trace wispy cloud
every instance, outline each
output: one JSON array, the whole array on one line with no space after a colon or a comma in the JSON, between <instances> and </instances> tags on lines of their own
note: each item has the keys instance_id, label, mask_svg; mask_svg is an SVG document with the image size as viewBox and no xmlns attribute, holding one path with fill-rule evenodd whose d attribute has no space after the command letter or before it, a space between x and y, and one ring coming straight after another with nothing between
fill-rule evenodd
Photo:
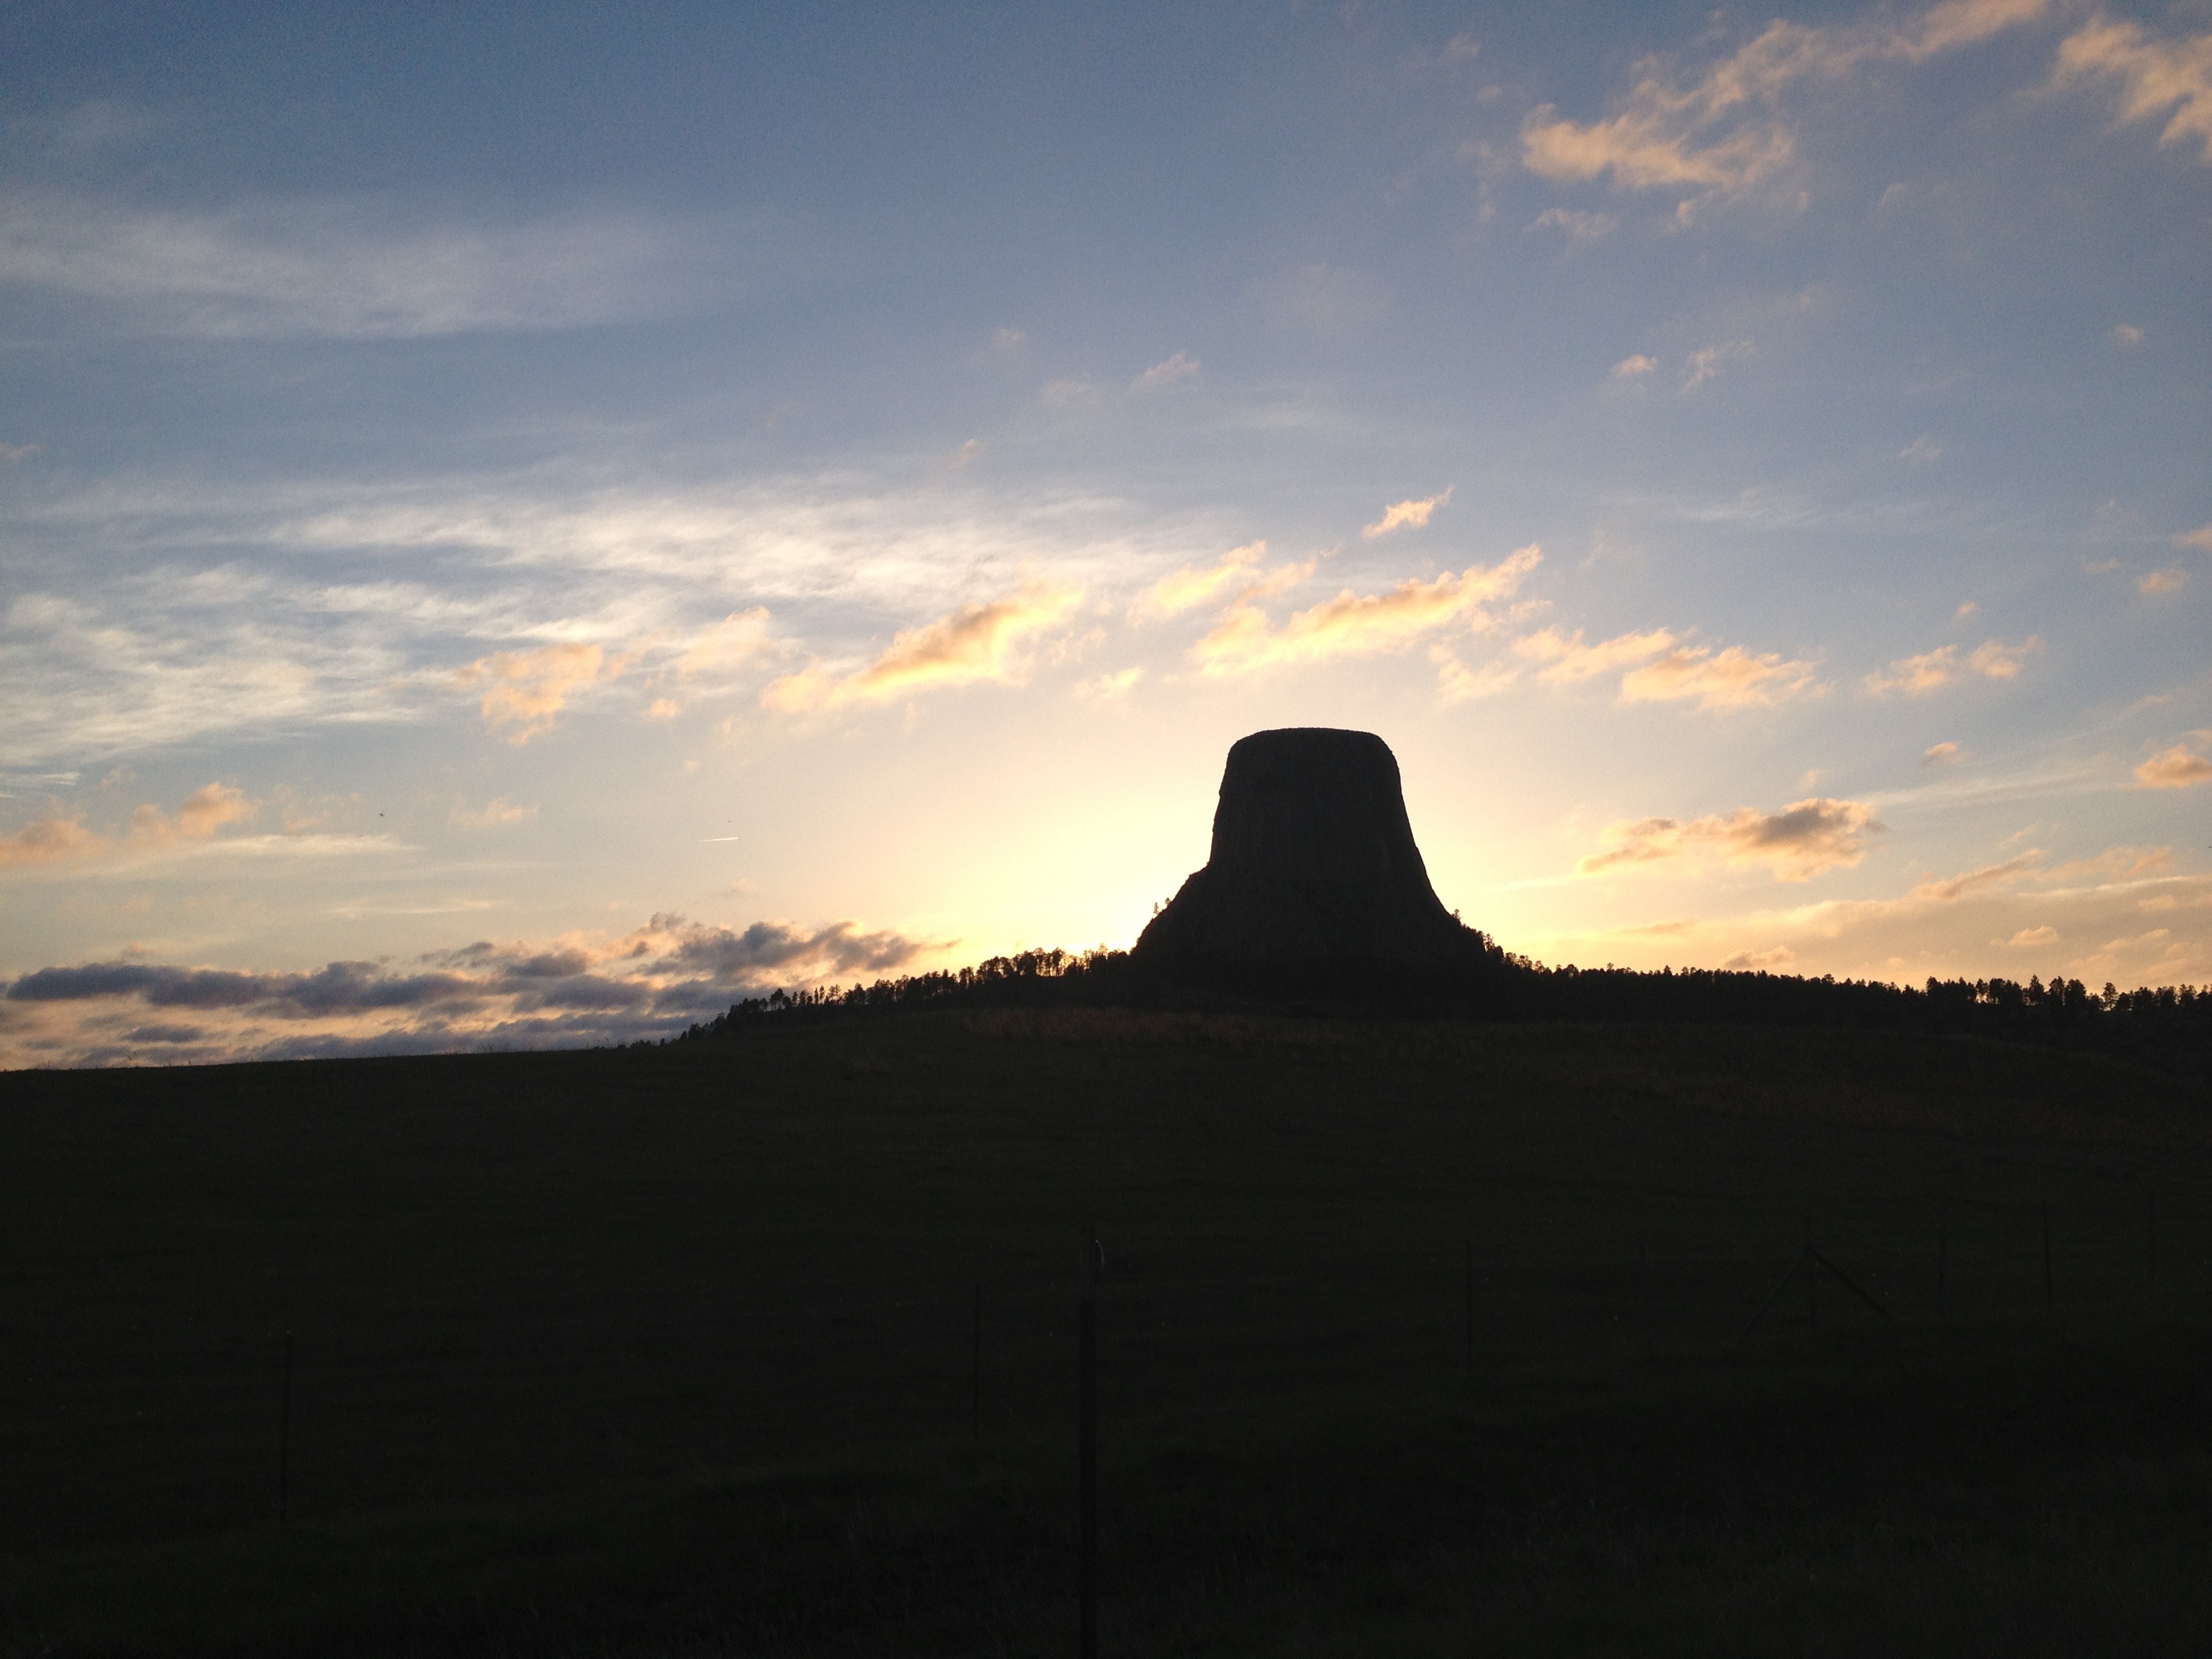
<instances>
[{"instance_id":1,"label":"wispy cloud","mask_svg":"<svg viewBox=\"0 0 2212 1659\"><path fill-rule=\"evenodd\" d=\"M2040 636L2032 636L2013 646L1996 640L1987 641L1961 659L1958 647L1948 645L1919 655L1896 659L1885 669L1866 676L1864 687L1874 695L1924 696L1977 676L1997 679L2011 679L2018 675L2027 656L2042 647Z\"/></svg>"},{"instance_id":2,"label":"wispy cloud","mask_svg":"<svg viewBox=\"0 0 2212 1659\"><path fill-rule=\"evenodd\" d=\"M1247 586L1254 580L1268 546L1264 540L1256 540L1230 550L1211 566L1184 566L1141 591L1128 612L1133 621L1170 617L1203 605L1225 589Z\"/></svg>"},{"instance_id":3,"label":"wispy cloud","mask_svg":"<svg viewBox=\"0 0 2212 1659\"><path fill-rule=\"evenodd\" d=\"M1292 616L1278 629L1261 610L1249 599L1236 602L1193 650L1193 659L1206 677L1235 677L1276 667L1403 649L1425 635L1448 625L1479 623L1486 604L1508 597L1541 559L1540 549L1531 544L1488 568L1474 565L1456 574L1449 572L1426 582L1412 578L1382 593L1359 595L1349 591Z\"/></svg>"},{"instance_id":4,"label":"wispy cloud","mask_svg":"<svg viewBox=\"0 0 2212 1659\"><path fill-rule=\"evenodd\" d=\"M2160 596L2180 591L2188 582L2188 572L2178 564L2144 574L2137 577L2135 583L2138 592L2148 596Z\"/></svg>"},{"instance_id":5,"label":"wispy cloud","mask_svg":"<svg viewBox=\"0 0 2212 1659\"><path fill-rule=\"evenodd\" d=\"M1554 684L1578 683L1613 669L1644 661L1674 646L1676 637L1666 629L1621 635L1594 645L1584 645L1581 629L1567 636L1553 627L1517 639L1511 648L1520 656L1549 665L1538 673L1541 680Z\"/></svg>"},{"instance_id":6,"label":"wispy cloud","mask_svg":"<svg viewBox=\"0 0 2212 1659\"><path fill-rule=\"evenodd\" d=\"M1583 124L1564 118L1548 103L1530 112L1521 129L1522 160L1530 172L1559 183L1607 179L1619 190L1666 191L1679 197L1678 212L1686 219L1707 203L1759 198L1792 207L1804 199L1796 176L1796 142L1784 110L1784 95L1806 81L1837 81L1874 62L1917 64L2043 15L2044 0L1947 0L1907 21L1883 17L1825 28L1777 21L1726 58L1684 79L1662 58L1639 63L1633 83L1601 119Z\"/></svg>"},{"instance_id":7,"label":"wispy cloud","mask_svg":"<svg viewBox=\"0 0 2212 1659\"><path fill-rule=\"evenodd\" d=\"M1017 649L1023 641L1066 619L1083 597L1079 589L1034 580L1000 600L974 603L923 627L900 632L883 654L865 667L842 677L833 676L817 664L771 682L761 693L763 706L783 712L804 712L908 696L931 690L986 681L1005 684L1019 680L1025 665Z\"/></svg>"},{"instance_id":8,"label":"wispy cloud","mask_svg":"<svg viewBox=\"0 0 2212 1659\"><path fill-rule=\"evenodd\" d=\"M1951 763L1958 760L1963 753L1962 746L1955 741L1944 741L1933 745L1923 752L1920 763L1924 766L1939 766Z\"/></svg>"},{"instance_id":9,"label":"wispy cloud","mask_svg":"<svg viewBox=\"0 0 2212 1659\"><path fill-rule=\"evenodd\" d=\"M469 830L482 830L509 827L532 820L538 813L538 806L520 805L501 798L495 798L477 807L457 805L452 811L452 821L457 827Z\"/></svg>"},{"instance_id":10,"label":"wispy cloud","mask_svg":"<svg viewBox=\"0 0 2212 1659\"><path fill-rule=\"evenodd\" d=\"M445 222L378 200L264 200L216 210L156 210L96 198L15 191L0 197L0 283L100 305L125 329L212 337L415 337L489 331L567 329L667 313L716 286L726 295L738 267L717 252L737 232L606 215L551 217L504 225Z\"/></svg>"},{"instance_id":11,"label":"wispy cloud","mask_svg":"<svg viewBox=\"0 0 2212 1659\"><path fill-rule=\"evenodd\" d=\"M2100 12L2062 41L2051 79L2057 88L2074 88L2087 82L2117 83L2119 125L2164 118L2159 143L2162 148L2195 140L2206 163L2212 164L2212 33L2163 40L2152 37L2140 23Z\"/></svg>"},{"instance_id":12,"label":"wispy cloud","mask_svg":"<svg viewBox=\"0 0 2212 1659\"><path fill-rule=\"evenodd\" d=\"M1163 389L1198 374L1201 366L1199 360L1178 349L1167 359L1147 368L1136 376L1131 383L1132 392L1143 392Z\"/></svg>"},{"instance_id":13,"label":"wispy cloud","mask_svg":"<svg viewBox=\"0 0 2212 1659\"><path fill-rule=\"evenodd\" d=\"M1387 506L1378 520L1363 527L1361 533L1364 539L1373 540L1402 527L1425 527L1437 508L1450 501L1452 489L1449 487L1440 494L1426 498L1404 500Z\"/></svg>"},{"instance_id":14,"label":"wispy cloud","mask_svg":"<svg viewBox=\"0 0 2212 1659\"><path fill-rule=\"evenodd\" d=\"M1637 354L1621 360L1614 364L1610 373L1613 379L1631 379L1653 373L1658 367L1656 360L1649 355Z\"/></svg>"},{"instance_id":15,"label":"wispy cloud","mask_svg":"<svg viewBox=\"0 0 2212 1659\"><path fill-rule=\"evenodd\" d=\"M1730 647L1715 653L1711 647L1680 647L1624 676L1620 694L1621 702L1694 700L1701 710L1771 705L1819 690L1812 664L1783 658L1778 653L1753 653L1740 647Z\"/></svg>"},{"instance_id":16,"label":"wispy cloud","mask_svg":"<svg viewBox=\"0 0 2212 1659\"><path fill-rule=\"evenodd\" d=\"M779 653L782 647L769 635L770 615L766 608L757 606L744 611L729 613L724 619L695 637L673 665L678 678L715 677L741 671Z\"/></svg>"},{"instance_id":17,"label":"wispy cloud","mask_svg":"<svg viewBox=\"0 0 2212 1659\"><path fill-rule=\"evenodd\" d=\"M1592 876L1623 867L1684 858L1711 857L1729 866L1764 865L1781 881L1803 881L1830 869L1856 866L1864 858L1864 836L1883 830L1869 805L1848 800L1817 798L1797 801L1772 814L1748 807L1684 822L1665 817L1618 821L1603 831L1603 848L1580 860L1577 872Z\"/></svg>"},{"instance_id":18,"label":"wispy cloud","mask_svg":"<svg viewBox=\"0 0 2212 1659\"><path fill-rule=\"evenodd\" d=\"M1478 669L1469 669L1449 647L1439 645L1431 647L1430 657L1439 665L1437 688L1440 701L1447 704L1480 700L1508 691L1517 681L1519 671L1510 664L1492 663Z\"/></svg>"},{"instance_id":19,"label":"wispy cloud","mask_svg":"<svg viewBox=\"0 0 2212 1659\"><path fill-rule=\"evenodd\" d=\"M1530 230L1556 229L1565 234L1571 241L1580 243L1601 240L1620 228L1619 216L1609 213L1576 210L1555 206L1543 210L1529 226Z\"/></svg>"},{"instance_id":20,"label":"wispy cloud","mask_svg":"<svg viewBox=\"0 0 2212 1659\"><path fill-rule=\"evenodd\" d=\"M1736 339L1699 349L1690 353L1686 360L1680 391L1687 392L1721 375L1729 365L1747 359L1754 351L1753 343L1746 339Z\"/></svg>"}]
</instances>

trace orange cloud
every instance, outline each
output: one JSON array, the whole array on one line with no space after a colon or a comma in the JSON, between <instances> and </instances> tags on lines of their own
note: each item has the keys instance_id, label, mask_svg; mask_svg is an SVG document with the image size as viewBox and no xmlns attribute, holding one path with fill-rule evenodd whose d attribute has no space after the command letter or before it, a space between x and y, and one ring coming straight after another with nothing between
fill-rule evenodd
<instances>
[{"instance_id":1,"label":"orange cloud","mask_svg":"<svg viewBox=\"0 0 2212 1659\"><path fill-rule=\"evenodd\" d=\"M1676 638L1664 628L1644 633L1625 634L1592 646L1583 646L1581 629L1566 637L1553 627L1516 641L1512 648L1517 655L1551 664L1540 672L1539 678L1549 684L1575 684L1618 667L1642 661L1670 648Z\"/></svg>"},{"instance_id":2,"label":"orange cloud","mask_svg":"<svg viewBox=\"0 0 2212 1659\"><path fill-rule=\"evenodd\" d=\"M608 659L599 645L561 643L525 652L499 653L477 661L454 676L453 684L465 688L489 680L479 710L489 729L501 733L508 743L519 745L549 728L572 694L598 680L617 678L627 665L626 659Z\"/></svg>"},{"instance_id":3,"label":"orange cloud","mask_svg":"<svg viewBox=\"0 0 2212 1659\"><path fill-rule=\"evenodd\" d=\"M76 819L58 815L33 822L14 836L0 839L0 868L90 859L111 852L148 851L184 841L207 840L225 826L251 819L258 805L234 787L220 782L204 785L185 798L172 818L149 803L133 811L127 833L119 842L88 830Z\"/></svg>"},{"instance_id":4,"label":"orange cloud","mask_svg":"<svg viewBox=\"0 0 2212 1659\"><path fill-rule=\"evenodd\" d=\"M1978 647L1962 660L1956 647L1946 646L1922 654L1895 660L1886 669L1866 676L1865 688L1877 696L1898 693L1911 696L1924 696L1975 675L2007 680L2018 675L2027 656L2042 647L2040 636L2031 636L2016 646L1992 639Z\"/></svg>"},{"instance_id":5,"label":"orange cloud","mask_svg":"<svg viewBox=\"0 0 2212 1659\"><path fill-rule=\"evenodd\" d=\"M2202 146L2202 160L2212 165L2212 34L2166 40L2152 40L2139 23L2099 15L2066 38L2059 48L2051 84L2063 88L2093 80L2119 82L2120 125L2166 116L2158 143L2163 147L2194 139Z\"/></svg>"},{"instance_id":6,"label":"orange cloud","mask_svg":"<svg viewBox=\"0 0 2212 1659\"><path fill-rule=\"evenodd\" d=\"M1780 97L1796 83L1814 78L1838 79L1872 60L1919 63L1944 52L1978 42L2044 13L2045 0L1944 0L1910 23L1875 22L1824 28L1778 21L1688 85L1674 79L1661 59L1645 59L1634 84L1605 118L1584 125L1560 118L1552 105L1539 106L1524 120L1521 132L1523 165L1539 176L1565 183L1607 179L1620 190L1672 190L1686 198L1677 211L1686 217L1696 202L1772 192L1786 203L1802 202L1802 193L1785 188L1795 171L1795 139L1778 113Z\"/></svg>"},{"instance_id":7,"label":"orange cloud","mask_svg":"<svg viewBox=\"0 0 2212 1659\"><path fill-rule=\"evenodd\" d=\"M1170 617L1201 605L1227 586L1249 581L1267 551L1267 542L1256 540L1228 551L1213 565L1203 568L1186 567L1158 580L1139 595L1129 612L1132 621Z\"/></svg>"},{"instance_id":8,"label":"orange cloud","mask_svg":"<svg viewBox=\"0 0 2212 1659\"><path fill-rule=\"evenodd\" d=\"M1475 566L1425 582L1411 578L1383 594L1356 595L1349 591L1292 616L1279 630L1249 599L1240 599L1192 651L1202 673L1217 678L1347 655L1373 654L1404 648L1420 635L1454 623L1483 623L1485 603L1510 595L1522 576L1541 561L1540 550L1533 545L1522 548L1488 569Z\"/></svg>"},{"instance_id":9,"label":"orange cloud","mask_svg":"<svg viewBox=\"0 0 2212 1659\"><path fill-rule=\"evenodd\" d=\"M854 702L886 701L941 687L984 681L1013 683L1024 667L1016 654L1020 641L1062 621L1081 599L1081 590L1033 581L1000 601L971 604L946 617L896 635L890 647L871 665L842 678L828 674L817 664L771 682L761 694L763 707L793 713L837 708Z\"/></svg>"},{"instance_id":10,"label":"orange cloud","mask_svg":"<svg viewBox=\"0 0 2212 1659\"><path fill-rule=\"evenodd\" d=\"M2146 788L2182 788L2212 781L2212 762L2178 744L2150 757L2134 769L2133 775L2140 786Z\"/></svg>"},{"instance_id":11,"label":"orange cloud","mask_svg":"<svg viewBox=\"0 0 2212 1659\"><path fill-rule=\"evenodd\" d=\"M1700 709L1769 705L1814 689L1811 664L1784 659L1778 653L1753 654L1736 646L1715 653L1708 647L1679 648L1623 677L1620 696L1622 703L1694 699Z\"/></svg>"},{"instance_id":12,"label":"orange cloud","mask_svg":"<svg viewBox=\"0 0 2212 1659\"><path fill-rule=\"evenodd\" d=\"M1388 506L1378 520L1364 526L1361 532L1363 538L1371 540L1404 526L1425 527L1437 507L1448 502L1453 492L1449 486L1443 493L1428 498L1405 500Z\"/></svg>"},{"instance_id":13,"label":"orange cloud","mask_svg":"<svg viewBox=\"0 0 2212 1659\"><path fill-rule=\"evenodd\" d=\"M1882 830L1868 805L1820 797L1790 804L1776 814L1747 807L1684 823L1666 817L1616 821L1603 832L1604 850L1582 858L1577 873L1592 876L1626 865L1649 863L1688 855L1712 854L1730 866L1765 865L1782 881L1802 881L1832 868L1854 866L1863 858L1863 836Z\"/></svg>"},{"instance_id":14,"label":"orange cloud","mask_svg":"<svg viewBox=\"0 0 2212 1659\"><path fill-rule=\"evenodd\" d=\"M0 868L64 861L88 855L107 844L74 819L57 817L33 822L13 836L0 839Z\"/></svg>"},{"instance_id":15,"label":"orange cloud","mask_svg":"<svg viewBox=\"0 0 2212 1659\"><path fill-rule=\"evenodd\" d=\"M676 671L680 678L730 672L744 667L762 656L772 654L779 648L769 635L769 612L763 607L732 613L696 637L677 661Z\"/></svg>"}]
</instances>

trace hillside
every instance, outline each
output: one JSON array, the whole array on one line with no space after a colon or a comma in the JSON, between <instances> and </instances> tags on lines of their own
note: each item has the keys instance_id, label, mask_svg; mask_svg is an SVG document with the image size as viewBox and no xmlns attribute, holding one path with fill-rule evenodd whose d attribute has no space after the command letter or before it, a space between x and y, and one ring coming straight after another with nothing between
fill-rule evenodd
<instances>
[{"instance_id":1,"label":"hillside","mask_svg":"<svg viewBox=\"0 0 2212 1659\"><path fill-rule=\"evenodd\" d=\"M666 1049L93 1073L15 1073L0 1080L9 1352L0 1407L0 1652L1061 1652L1073 1643L1073 1305L1078 1225L1094 1223L1109 1252L1100 1315L1108 1652L1685 1651L2179 1652L2212 1629L2203 1555L2212 1506L2212 1427L2200 1409L2212 1275L2212 1099L2156 1073L2027 1046L1879 1032L1273 1018L1081 1010L912 1013L860 1024L776 1025ZM1804 1246L1816 1247L1897 1322L1826 1278L1744 1326ZM294 1349L283 1526L276 1519L284 1334Z\"/></svg>"}]
</instances>

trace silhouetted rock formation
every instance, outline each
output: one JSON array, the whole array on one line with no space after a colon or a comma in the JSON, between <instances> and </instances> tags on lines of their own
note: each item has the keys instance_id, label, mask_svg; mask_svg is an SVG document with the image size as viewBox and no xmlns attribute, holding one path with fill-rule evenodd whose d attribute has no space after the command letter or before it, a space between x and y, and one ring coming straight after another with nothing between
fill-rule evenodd
<instances>
[{"instance_id":1,"label":"silhouetted rock formation","mask_svg":"<svg viewBox=\"0 0 2212 1659\"><path fill-rule=\"evenodd\" d=\"M1324 728L1295 728L1257 732L1237 742L1228 753L1208 861L1147 926L1133 951L1139 965L1179 977L1350 981L1363 978L1453 975L1492 959L1495 947L1445 909L1434 893L1410 828L1395 760L1386 744L1371 733Z\"/></svg>"}]
</instances>

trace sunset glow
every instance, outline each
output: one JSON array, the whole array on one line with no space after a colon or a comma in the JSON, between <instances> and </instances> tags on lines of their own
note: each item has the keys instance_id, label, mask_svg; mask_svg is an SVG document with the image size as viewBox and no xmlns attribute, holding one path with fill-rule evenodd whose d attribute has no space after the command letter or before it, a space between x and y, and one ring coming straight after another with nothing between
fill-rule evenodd
<instances>
[{"instance_id":1,"label":"sunset glow","mask_svg":"<svg viewBox=\"0 0 2212 1659\"><path fill-rule=\"evenodd\" d=\"M1889 980L2058 975L2126 987L2212 981L2211 36L2202 9L1949 0L1931 6L1124 8L1109 13L721 8L391 14L358 31L240 6L176 21L133 9L5 21L0 297L10 392L0 408L0 1066L611 1042L666 1035L769 988L869 980L1034 946L1121 946L1202 861L1224 754L1245 732L1298 724L1371 730L1390 744L1437 894L1507 949L1551 963L1717 965Z\"/></svg>"}]
</instances>

